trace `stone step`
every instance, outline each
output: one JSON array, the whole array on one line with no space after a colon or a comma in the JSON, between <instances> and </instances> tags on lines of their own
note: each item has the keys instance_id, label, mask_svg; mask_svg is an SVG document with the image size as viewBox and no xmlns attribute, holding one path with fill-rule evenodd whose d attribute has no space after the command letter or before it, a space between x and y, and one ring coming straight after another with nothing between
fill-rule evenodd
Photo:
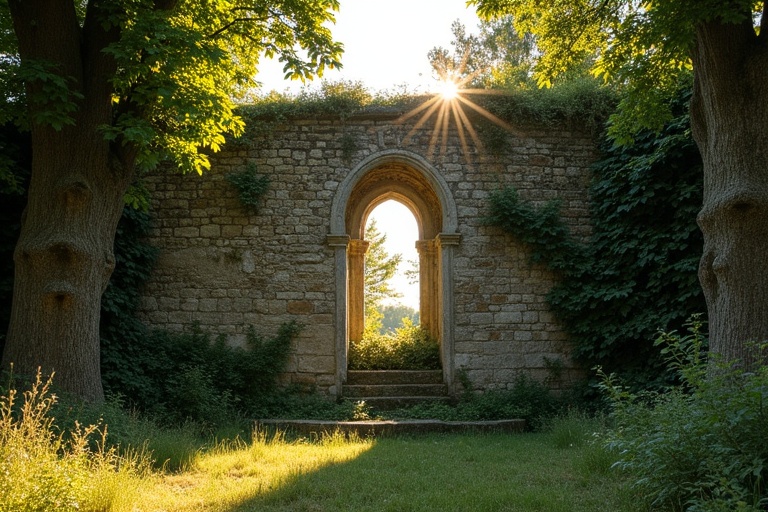
<instances>
[{"instance_id":1,"label":"stone step","mask_svg":"<svg viewBox=\"0 0 768 512\"><path fill-rule=\"evenodd\" d=\"M464 422L449 422L437 420L410 420L396 421L392 420L350 421L337 422L331 421L266 419L256 421L257 428L269 428L281 431L288 431L309 437L316 436L320 433L333 434L340 433L357 435L361 437L391 435L416 434L480 432L495 432L522 433L525 427L525 420L518 419L508 420Z\"/></svg>"},{"instance_id":2,"label":"stone step","mask_svg":"<svg viewBox=\"0 0 768 512\"><path fill-rule=\"evenodd\" d=\"M375 411L385 411L408 407L421 404L430 403L449 403L452 398L445 396L380 396L378 397L350 398L347 399L355 402L364 401L366 405L371 407Z\"/></svg>"},{"instance_id":3,"label":"stone step","mask_svg":"<svg viewBox=\"0 0 768 512\"><path fill-rule=\"evenodd\" d=\"M447 396L447 390L446 385L442 384L380 384L346 385L343 386L343 396L346 398L362 398L396 396L429 397L434 396L440 397Z\"/></svg>"},{"instance_id":4,"label":"stone step","mask_svg":"<svg viewBox=\"0 0 768 512\"><path fill-rule=\"evenodd\" d=\"M373 385L396 384L441 384L443 381L442 370L349 370L347 376L347 385Z\"/></svg>"}]
</instances>

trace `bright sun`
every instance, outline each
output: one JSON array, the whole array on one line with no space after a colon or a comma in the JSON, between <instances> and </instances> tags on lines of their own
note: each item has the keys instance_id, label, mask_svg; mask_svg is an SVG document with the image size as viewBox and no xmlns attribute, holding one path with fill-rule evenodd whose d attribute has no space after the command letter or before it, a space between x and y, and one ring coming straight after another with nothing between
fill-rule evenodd
<instances>
[{"instance_id":1,"label":"bright sun","mask_svg":"<svg viewBox=\"0 0 768 512\"><path fill-rule=\"evenodd\" d=\"M439 93L444 100L450 100L454 99L458 95L459 87L457 83L450 79L443 79L439 84Z\"/></svg>"},{"instance_id":2,"label":"bright sun","mask_svg":"<svg viewBox=\"0 0 768 512\"><path fill-rule=\"evenodd\" d=\"M469 99L468 95L477 94L484 95L505 93L501 91L485 89L468 89L464 87L479 76L483 69L478 69L463 77L463 73L470 54L467 49L458 66L445 64L435 69L440 79L433 96L416 107L399 117L396 122L403 123L418 115L418 119L405 136L402 143L404 143L417 133L422 126L435 116L434 127L429 139L428 154L433 154L441 138L440 154L446 154L451 118L453 118L464 157L471 165L469 145L466 135L468 134L478 150L482 150L482 143L470 119L465 112L465 106L498 125L516 134L516 130L510 124Z\"/></svg>"}]
</instances>

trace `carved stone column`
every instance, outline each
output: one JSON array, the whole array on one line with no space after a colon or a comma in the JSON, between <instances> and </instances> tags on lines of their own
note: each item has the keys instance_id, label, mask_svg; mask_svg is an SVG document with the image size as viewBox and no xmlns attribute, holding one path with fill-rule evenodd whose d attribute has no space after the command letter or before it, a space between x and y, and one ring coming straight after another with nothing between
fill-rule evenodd
<instances>
[{"instance_id":1,"label":"carved stone column","mask_svg":"<svg viewBox=\"0 0 768 512\"><path fill-rule=\"evenodd\" d=\"M415 243L419 256L420 322L421 327L429 332L431 336L438 340L440 339L440 279L438 253L436 240L420 240Z\"/></svg>"},{"instance_id":2,"label":"carved stone column","mask_svg":"<svg viewBox=\"0 0 768 512\"><path fill-rule=\"evenodd\" d=\"M348 339L347 334L347 288L346 284L347 272L347 261L346 252L350 239L349 235L327 235L327 245L334 249L336 293L336 305L334 322L335 326L335 342L336 364L335 389L332 393L340 397L343 384L346 380L347 370Z\"/></svg>"},{"instance_id":3,"label":"carved stone column","mask_svg":"<svg viewBox=\"0 0 768 512\"><path fill-rule=\"evenodd\" d=\"M347 269L348 273L347 278L348 288L347 293L348 309L348 336L350 341L358 341L362 339L364 328L364 269L365 255L369 245L368 241L357 239L351 239L347 249Z\"/></svg>"},{"instance_id":4,"label":"carved stone column","mask_svg":"<svg viewBox=\"0 0 768 512\"><path fill-rule=\"evenodd\" d=\"M441 354L444 382L450 386L454 379L454 369L453 365L454 353L454 283L453 279L454 265L454 250L460 244L461 235L456 233L440 233L436 239L437 251L439 255L440 280L441 284L440 297L441 310L439 315L441 338Z\"/></svg>"}]
</instances>

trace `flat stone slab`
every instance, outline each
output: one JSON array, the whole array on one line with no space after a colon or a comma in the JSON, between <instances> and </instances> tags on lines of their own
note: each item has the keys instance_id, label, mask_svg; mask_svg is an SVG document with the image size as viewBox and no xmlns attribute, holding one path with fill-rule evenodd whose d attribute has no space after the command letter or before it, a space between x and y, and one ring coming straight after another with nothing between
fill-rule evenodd
<instances>
[{"instance_id":1,"label":"flat stone slab","mask_svg":"<svg viewBox=\"0 0 768 512\"><path fill-rule=\"evenodd\" d=\"M446 433L469 432L497 432L520 433L525 429L525 420L519 419L484 421L459 422L435 420L416 420L342 421L300 420L269 419L256 420L256 427L266 427L289 431L302 435L308 436L338 432L346 434L355 434L362 437L408 434Z\"/></svg>"}]
</instances>

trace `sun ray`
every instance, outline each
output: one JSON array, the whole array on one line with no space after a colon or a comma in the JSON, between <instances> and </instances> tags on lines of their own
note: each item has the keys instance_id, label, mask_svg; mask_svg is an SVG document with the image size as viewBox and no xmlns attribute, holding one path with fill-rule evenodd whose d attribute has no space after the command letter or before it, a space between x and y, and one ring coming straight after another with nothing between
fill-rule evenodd
<instances>
[{"instance_id":1,"label":"sun ray","mask_svg":"<svg viewBox=\"0 0 768 512\"><path fill-rule=\"evenodd\" d=\"M440 100L439 96L436 95L424 103L415 108L399 117L395 122L398 123L402 123L407 120L429 107Z\"/></svg>"},{"instance_id":2,"label":"sun ray","mask_svg":"<svg viewBox=\"0 0 768 512\"><path fill-rule=\"evenodd\" d=\"M442 126L442 132L441 136L442 138L441 151L440 155L445 155L447 148L448 136L451 113L452 111L448 108L455 103L452 101L444 103L444 107L445 113Z\"/></svg>"},{"instance_id":3,"label":"sun ray","mask_svg":"<svg viewBox=\"0 0 768 512\"><path fill-rule=\"evenodd\" d=\"M507 91L495 89L487 89L474 88L470 89L461 89L460 92L463 95L498 95L503 96L510 95Z\"/></svg>"},{"instance_id":4,"label":"sun ray","mask_svg":"<svg viewBox=\"0 0 768 512\"><path fill-rule=\"evenodd\" d=\"M429 144L428 150L428 154L433 154L438 140L442 131L442 127L444 123L444 120L446 112L446 102L441 102L439 111L437 119L435 123L435 128L433 129Z\"/></svg>"},{"instance_id":5,"label":"sun ray","mask_svg":"<svg viewBox=\"0 0 768 512\"><path fill-rule=\"evenodd\" d=\"M500 126L506 129L517 136L521 134L511 125L477 104L465 98L460 95L455 98L465 104L491 121Z\"/></svg>"},{"instance_id":6,"label":"sun ray","mask_svg":"<svg viewBox=\"0 0 768 512\"><path fill-rule=\"evenodd\" d=\"M440 61L436 65L435 70L439 78L438 90L433 97L398 118L395 122L401 124L417 116L417 121L404 137L403 143L408 142L418 130L434 117L434 124L428 145L428 154L433 155L440 141L440 155L444 156L447 151L451 120L453 118L462 153L468 164L472 165L469 143L469 138L477 149L478 156L482 156L483 144L464 107L470 108L493 123L518 136L523 136L513 126L471 100L466 96L473 95L507 95L506 91L473 88L463 88L471 83L486 70L478 69L470 73L465 73L469 60L469 52L467 48L458 64Z\"/></svg>"},{"instance_id":7,"label":"sun ray","mask_svg":"<svg viewBox=\"0 0 768 512\"><path fill-rule=\"evenodd\" d=\"M469 167L472 167L472 163L468 145L465 134L464 129L464 124L461 115L464 112L461 112L457 102L451 102L451 108L453 112L454 118L456 121L458 134L463 153Z\"/></svg>"},{"instance_id":8,"label":"sun ray","mask_svg":"<svg viewBox=\"0 0 768 512\"><path fill-rule=\"evenodd\" d=\"M469 133L471 138L480 151L483 149L483 145L477 133L465 112L457 106L458 111L463 122L466 128Z\"/></svg>"},{"instance_id":9,"label":"sun ray","mask_svg":"<svg viewBox=\"0 0 768 512\"><path fill-rule=\"evenodd\" d=\"M403 144L407 142L419 128L421 128L432 115L442 104L436 100L430 107L422 116L406 135L403 140Z\"/></svg>"}]
</instances>

